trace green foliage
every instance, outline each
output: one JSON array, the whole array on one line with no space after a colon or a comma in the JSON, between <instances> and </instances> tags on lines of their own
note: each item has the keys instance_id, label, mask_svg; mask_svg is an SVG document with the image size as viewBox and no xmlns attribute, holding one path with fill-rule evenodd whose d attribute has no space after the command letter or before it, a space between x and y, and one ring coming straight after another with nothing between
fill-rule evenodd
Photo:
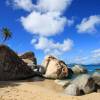
<instances>
[{"instance_id":1,"label":"green foliage","mask_svg":"<svg viewBox=\"0 0 100 100\"><path fill-rule=\"evenodd\" d=\"M4 27L1 29L1 34L3 38L3 42L4 42L12 37L12 32L8 29L10 28Z\"/></svg>"}]
</instances>

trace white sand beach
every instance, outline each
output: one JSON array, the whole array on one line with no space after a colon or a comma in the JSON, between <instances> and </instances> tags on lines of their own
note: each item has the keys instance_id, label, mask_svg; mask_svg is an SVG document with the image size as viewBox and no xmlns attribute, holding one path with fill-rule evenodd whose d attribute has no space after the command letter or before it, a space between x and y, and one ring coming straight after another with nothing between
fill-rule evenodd
<instances>
[{"instance_id":1,"label":"white sand beach","mask_svg":"<svg viewBox=\"0 0 100 100\"><path fill-rule=\"evenodd\" d=\"M70 96L63 94L63 88L55 83L54 84L54 80L49 80L45 79L47 80L36 81L32 80L25 81L15 82L0 82L0 100L100 100L100 93L92 93L87 95L81 96Z\"/></svg>"}]
</instances>

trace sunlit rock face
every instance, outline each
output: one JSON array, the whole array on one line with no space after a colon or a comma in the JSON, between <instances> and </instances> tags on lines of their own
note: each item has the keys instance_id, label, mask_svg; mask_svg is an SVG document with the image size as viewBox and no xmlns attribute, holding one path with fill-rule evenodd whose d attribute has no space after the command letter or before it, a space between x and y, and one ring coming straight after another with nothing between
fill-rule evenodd
<instances>
[{"instance_id":1,"label":"sunlit rock face","mask_svg":"<svg viewBox=\"0 0 100 100\"><path fill-rule=\"evenodd\" d=\"M68 68L66 64L62 61L61 61L56 58L52 56L46 56L42 64L43 68L44 66L45 71L45 75L43 75L47 78L60 79L64 78L68 76Z\"/></svg>"}]
</instances>

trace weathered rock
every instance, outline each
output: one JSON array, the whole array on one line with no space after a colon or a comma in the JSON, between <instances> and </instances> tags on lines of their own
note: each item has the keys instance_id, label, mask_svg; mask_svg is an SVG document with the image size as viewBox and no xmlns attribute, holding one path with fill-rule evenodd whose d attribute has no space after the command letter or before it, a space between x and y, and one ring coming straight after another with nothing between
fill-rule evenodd
<instances>
[{"instance_id":1,"label":"weathered rock","mask_svg":"<svg viewBox=\"0 0 100 100\"><path fill-rule=\"evenodd\" d=\"M98 88L97 93L100 93L100 89L99 90Z\"/></svg>"},{"instance_id":2,"label":"weathered rock","mask_svg":"<svg viewBox=\"0 0 100 100\"><path fill-rule=\"evenodd\" d=\"M4 45L0 45L0 81L11 80L22 79L30 77L32 77L34 73L33 72L31 69L31 68L28 67L27 64L20 59L15 52L8 47Z\"/></svg>"},{"instance_id":3,"label":"weathered rock","mask_svg":"<svg viewBox=\"0 0 100 100\"><path fill-rule=\"evenodd\" d=\"M80 95L80 91L77 85L73 84L70 84L66 89L65 87L64 93L67 95L75 96L79 96Z\"/></svg>"},{"instance_id":4,"label":"weathered rock","mask_svg":"<svg viewBox=\"0 0 100 100\"><path fill-rule=\"evenodd\" d=\"M43 63L42 64L43 68L44 66L45 74L47 69L47 68L51 60L56 59L55 57L47 55L44 59Z\"/></svg>"},{"instance_id":5,"label":"weathered rock","mask_svg":"<svg viewBox=\"0 0 100 100\"><path fill-rule=\"evenodd\" d=\"M96 84L100 86L100 73L98 72L94 72L92 76L92 77L94 80Z\"/></svg>"},{"instance_id":6,"label":"weathered rock","mask_svg":"<svg viewBox=\"0 0 100 100\"><path fill-rule=\"evenodd\" d=\"M72 67L72 70L74 74L84 74L88 72L86 68L80 65L74 65L76 66Z\"/></svg>"},{"instance_id":7,"label":"weathered rock","mask_svg":"<svg viewBox=\"0 0 100 100\"><path fill-rule=\"evenodd\" d=\"M47 78L57 79L61 79L68 76L68 68L66 64L62 61L61 61L56 58L52 56L46 56L46 58L45 58L43 63L42 66L44 67L45 71L45 75L43 75Z\"/></svg>"},{"instance_id":8,"label":"weathered rock","mask_svg":"<svg viewBox=\"0 0 100 100\"><path fill-rule=\"evenodd\" d=\"M22 59L34 72L34 68L35 70L37 68L37 64L36 66L33 61L28 59Z\"/></svg>"},{"instance_id":9,"label":"weathered rock","mask_svg":"<svg viewBox=\"0 0 100 100\"><path fill-rule=\"evenodd\" d=\"M76 84L74 85L78 86L78 88L84 92L86 94L93 92L95 89L95 83L92 77L90 77L90 75L85 74L80 76L79 76L71 82L73 83L71 84Z\"/></svg>"},{"instance_id":10,"label":"weathered rock","mask_svg":"<svg viewBox=\"0 0 100 100\"><path fill-rule=\"evenodd\" d=\"M19 56L21 59L27 59L32 61L34 65L37 65L37 61L34 53L32 52L27 52ZM26 61L26 63L27 63L27 62Z\"/></svg>"},{"instance_id":11,"label":"weathered rock","mask_svg":"<svg viewBox=\"0 0 100 100\"><path fill-rule=\"evenodd\" d=\"M59 85L63 87L66 87L70 84L71 80L60 80L56 79L54 82Z\"/></svg>"}]
</instances>

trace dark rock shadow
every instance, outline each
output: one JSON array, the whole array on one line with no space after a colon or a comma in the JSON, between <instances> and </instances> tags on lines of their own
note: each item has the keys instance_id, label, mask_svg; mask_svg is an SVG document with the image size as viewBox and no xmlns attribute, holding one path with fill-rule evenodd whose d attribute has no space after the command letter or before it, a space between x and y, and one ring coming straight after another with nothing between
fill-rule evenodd
<instances>
[{"instance_id":1,"label":"dark rock shadow","mask_svg":"<svg viewBox=\"0 0 100 100\"><path fill-rule=\"evenodd\" d=\"M20 82L37 82L44 81L46 79L44 77L36 76L33 77L25 80L20 80Z\"/></svg>"},{"instance_id":2,"label":"dark rock shadow","mask_svg":"<svg viewBox=\"0 0 100 100\"><path fill-rule=\"evenodd\" d=\"M5 81L1 81L0 84L0 88L8 87L9 86L13 87L21 85L18 83Z\"/></svg>"}]
</instances>

